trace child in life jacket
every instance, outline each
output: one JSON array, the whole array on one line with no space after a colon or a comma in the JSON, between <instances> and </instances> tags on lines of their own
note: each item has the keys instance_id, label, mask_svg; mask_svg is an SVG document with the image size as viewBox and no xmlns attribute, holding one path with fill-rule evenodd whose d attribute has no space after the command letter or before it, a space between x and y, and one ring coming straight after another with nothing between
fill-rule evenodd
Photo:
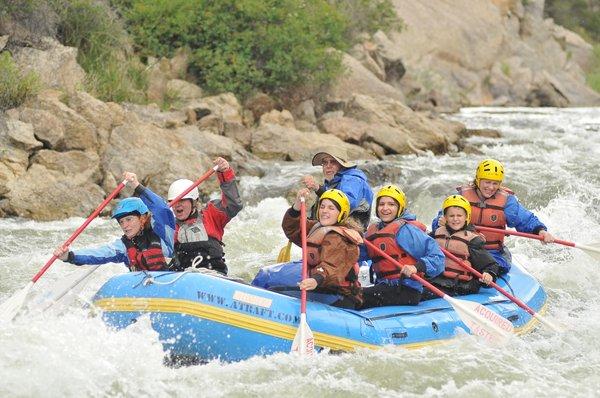
<instances>
[{"instance_id":1,"label":"child in life jacket","mask_svg":"<svg viewBox=\"0 0 600 398\"><path fill-rule=\"evenodd\" d=\"M456 256L468 265L474 268L484 276L481 280L477 278L452 259L446 258L444 272L431 280L432 283L450 295L460 295L476 293L479 291L481 284L488 285L497 279L499 265L484 247L485 239L482 235L476 232L470 221L472 212L470 203L461 195L452 195L445 199L442 206L442 211L446 221L444 226L441 226L431 234L440 246Z\"/></svg>"},{"instance_id":2,"label":"child in life jacket","mask_svg":"<svg viewBox=\"0 0 600 398\"><path fill-rule=\"evenodd\" d=\"M485 231L481 231L485 239L485 247L500 266L499 273L504 274L508 272L511 266L512 258L510 251L504 244L505 236L503 232L507 227L514 227L517 231L540 235L543 239L542 243L548 243L553 242L555 238L548 232L546 227L533 213L522 206L512 191L501 185L504 179L504 167L500 162L494 159L485 159L478 164L474 181L472 183L457 187L458 193L467 199L472 209L471 223L475 226L498 228L498 233ZM439 225L444 225L445 220L440 213L432 222L432 231L436 231Z\"/></svg>"},{"instance_id":3,"label":"child in life jacket","mask_svg":"<svg viewBox=\"0 0 600 398\"><path fill-rule=\"evenodd\" d=\"M444 266L444 256L436 242L425 232L426 227L416 220L415 216L405 211L406 203L406 196L397 185L387 185L380 189L376 195L375 200L376 215L381 220L370 225L366 233L365 238L384 251L402 265L401 269L396 263L387 260L368 246L365 246L366 253L372 261L372 268L376 277L374 286L363 289L364 301L362 308L367 308L392 305L416 305L420 302L423 289L422 284L410 278L412 274L418 273L432 279L443 272ZM360 259L365 259L364 251Z\"/></svg>"},{"instance_id":4,"label":"child in life jacket","mask_svg":"<svg viewBox=\"0 0 600 398\"><path fill-rule=\"evenodd\" d=\"M127 265L130 271L159 271L167 269L165 257L170 257L173 252L173 240L175 224L175 218L171 210L163 199L148 188L139 183L135 173L125 172L123 176L134 189L134 194L140 197L132 197L121 200L113 210L112 217L117 220L123 232L123 236L111 243L101 246L70 251L68 246L61 246L54 251L54 255L63 261L78 265L95 265L109 263L123 263Z\"/></svg>"},{"instance_id":5,"label":"child in life jacket","mask_svg":"<svg viewBox=\"0 0 600 398\"><path fill-rule=\"evenodd\" d=\"M350 205L348 198L341 190L331 189L322 193L318 201L317 220L307 220L307 260L309 272L309 277L299 283L300 289L313 290L317 292L339 295L339 299L330 305L339 307L355 309L362 305L362 294L358 277L358 265L359 249L358 245L362 243L361 228L357 221L349 217ZM301 247L300 214L301 198L307 198L310 193L310 189L304 188L299 191L293 206L286 212L282 221L282 227L287 238L295 244Z\"/></svg>"}]
</instances>

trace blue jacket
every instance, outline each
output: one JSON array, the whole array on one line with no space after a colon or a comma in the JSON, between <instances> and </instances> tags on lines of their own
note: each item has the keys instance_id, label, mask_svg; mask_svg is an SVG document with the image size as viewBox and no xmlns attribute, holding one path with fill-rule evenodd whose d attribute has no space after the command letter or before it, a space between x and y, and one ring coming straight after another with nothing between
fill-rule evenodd
<instances>
[{"instance_id":1,"label":"blue jacket","mask_svg":"<svg viewBox=\"0 0 600 398\"><path fill-rule=\"evenodd\" d=\"M396 232L396 241L398 245L419 262L423 264L425 269L425 274L428 279L434 278L443 272L445 268L445 259L444 255L436 241L424 232L413 225L406 223ZM420 283L410 278L403 278L401 281L402 284L421 292L423 291L423 285ZM416 216L405 211L400 217L408 221L416 220ZM366 248L361 245L361 257L359 260L367 260ZM379 221L378 228L383 228L383 223Z\"/></svg>"},{"instance_id":2,"label":"blue jacket","mask_svg":"<svg viewBox=\"0 0 600 398\"><path fill-rule=\"evenodd\" d=\"M151 223L153 231L160 237L163 253L165 257L172 257L173 253L175 222L174 214L163 199L147 188L140 185L136 188L135 193L148 207L152 214ZM73 251L68 260L75 265L95 265L109 263L123 263L129 266L129 260L127 256L125 246L120 237L112 242L98 247L81 249Z\"/></svg>"},{"instance_id":3,"label":"blue jacket","mask_svg":"<svg viewBox=\"0 0 600 398\"><path fill-rule=\"evenodd\" d=\"M351 213L359 208L363 211L370 211L371 205L373 198L373 192L367 181L367 178L363 171L360 170L353 166L352 168L342 169L336 173L331 181L325 181L321 189L318 193L319 196L326 190L334 188L340 190L346 194L350 202L350 209Z\"/></svg>"}]
</instances>

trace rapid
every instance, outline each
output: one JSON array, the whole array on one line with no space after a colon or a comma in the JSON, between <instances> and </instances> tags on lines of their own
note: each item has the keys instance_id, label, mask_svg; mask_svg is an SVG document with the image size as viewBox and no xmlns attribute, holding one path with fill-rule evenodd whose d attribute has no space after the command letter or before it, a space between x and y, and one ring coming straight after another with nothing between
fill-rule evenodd
<instances>
[{"instance_id":1,"label":"rapid","mask_svg":"<svg viewBox=\"0 0 600 398\"><path fill-rule=\"evenodd\" d=\"M600 264L579 250L517 237L506 238L514 258L542 283L549 296L545 316L566 329L558 334L540 326L531 333L511 339L505 346L491 346L473 336L462 335L450 343L411 350L395 347L337 355L320 354L305 360L286 354L252 358L238 363L210 362L204 365L175 368L163 365L164 351L148 321L141 321L119 332L106 327L97 312L84 305L107 279L126 270L122 265L107 264L93 273L78 298L58 311L39 311L44 293L63 279L83 270L59 261L36 283L28 300L28 308L9 324L0 324L0 397L116 397L149 396L156 397L197 396L210 397L285 396L356 397L369 396L396 397L589 396L600 396L600 292L598 275ZM512 189L525 206L536 213L555 237L584 244L600 242L600 108L557 109L547 108L469 108L449 117L474 128L493 128L504 133L500 139L473 137L467 140L470 151L437 156L431 154L392 157L384 162L402 169L400 178L394 182L405 189L409 209L429 225L444 197L454 192L453 187L472 179L477 163L487 156L503 161L506 172L505 185ZM241 177L240 186L243 198L253 198L225 230L225 251L231 275L251 280L261 266L274 263L280 248L287 243L279 225L289 202L282 196L291 182L314 170L308 163L274 163L265 177ZM0 219L0 303L23 287L51 256L53 249L65 240L85 219L74 218L55 222L37 222L21 219ZM74 248L102 243L120 236L117 223L108 219L96 219L74 243ZM299 248L292 249L292 258L300 258Z\"/></svg>"}]
</instances>

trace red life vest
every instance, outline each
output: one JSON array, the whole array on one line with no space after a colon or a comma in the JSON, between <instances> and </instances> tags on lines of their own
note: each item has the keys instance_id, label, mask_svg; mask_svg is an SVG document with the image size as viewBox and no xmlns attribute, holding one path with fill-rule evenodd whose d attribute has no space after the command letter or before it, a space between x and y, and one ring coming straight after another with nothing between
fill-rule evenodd
<instances>
[{"instance_id":1,"label":"red life vest","mask_svg":"<svg viewBox=\"0 0 600 398\"><path fill-rule=\"evenodd\" d=\"M504 210L508 197L513 192L505 188L499 188L497 192L490 198L484 198L478 193L478 189L472 185L457 188L458 192L468 200L472 207L471 223L476 226L482 226L496 228L506 230L506 218ZM482 231L486 241L485 248L489 250L498 250L502 248L505 236L504 233L487 232Z\"/></svg>"},{"instance_id":2,"label":"red life vest","mask_svg":"<svg viewBox=\"0 0 600 398\"><path fill-rule=\"evenodd\" d=\"M138 235L130 239L124 236L121 239L126 248L129 261L129 268L131 272L140 270L153 271L167 270L167 266L162 249L160 237L149 228L145 228L140 235Z\"/></svg>"},{"instance_id":3,"label":"red life vest","mask_svg":"<svg viewBox=\"0 0 600 398\"><path fill-rule=\"evenodd\" d=\"M403 248L399 246L396 240L396 235L398 231L404 224L409 223L426 232L426 226L417 221L410 221L402 219L397 219L385 225L382 229L377 229L377 224L371 224L367 230L365 237L384 252L403 265L415 265L418 261L407 253ZM397 265L377 253L372 248L367 247L368 256L372 259L372 265L378 279L398 279L401 275L400 270Z\"/></svg>"},{"instance_id":4,"label":"red life vest","mask_svg":"<svg viewBox=\"0 0 600 398\"><path fill-rule=\"evenodd\" d=\"M444 225L437 229L434 234L434 237L438 244L460 259L469 266L471 266L469 259L469 250L468 245L471 240L477 237L481 237L481 235L470 231L464 230L457 231L452 234L451 235ZM469 281L473 279L473 275L459 264L446 256L445 263L445 270L442 276L453 279L458 279L464 281Z\"/></svg>"},{"instance_id":5,"label":"red life vest","mask_svg":"<svg viewBox=\"0 0 600 398\"><path fill-rule=\"evenodd\" d=\"M359 233L353 229L341 226L323 226L317 222L309 232L307 238L307 262L309 269L315 268L320 262L321 245L326 235L331 232L335 232L341 235L353 243L357 245L356 249L358 253L359 251L358 245L362 244L363 240ZM344 287L360 287L360 283L358 282L359 266L356 262L353 267L348 273L343 282L341 282L339 286Z\"/></svg>"}]
</instances>

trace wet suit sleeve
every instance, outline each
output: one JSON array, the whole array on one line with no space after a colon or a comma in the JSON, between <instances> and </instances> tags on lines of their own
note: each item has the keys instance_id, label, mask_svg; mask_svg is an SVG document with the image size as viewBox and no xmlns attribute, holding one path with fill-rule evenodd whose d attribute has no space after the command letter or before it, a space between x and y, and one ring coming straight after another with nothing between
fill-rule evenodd
<instances>
[{"instance_id":1,"label":"wet suit sleeve","mask_svg":"<svg viewBox=\"0 0 600 398\"><path fill-rule=\"evenodd\" d=\"M521 205L515 195L509 195L504 209L506 217L507 225L514 228L520 232L538 234L540 230L547 230L546 226L530 211Z\"/></svg>"},{"instance_id":2,"label":"wet suit sleeve","mask_svg":"<svg viewBox=\"0 0 600 398\"><path fill-rule=\"evenodd\" d=\"M239 192L234 172L232 168L230 168L224 172L218 172L217 175L220 182L221 194L221 199L212 202L215 206L218 209L226 214L228 218L227 222L238 214L243 207L242 201Z\"/></svg>"},{"instance_id":3,"label":"wet suit sleeve","mask_svg":"<svg viewBox=\"0 0 600 398\"><path fill-rule=\"evenodd\" d=\"M163 254L167 257L172 257L173 253L175 225L175 219L174 214L163 199L148 188L140 184L134 191L134 195L139 197L148 207L152 215L152 219L151 219L153 231L160 237L163 250Z\"/></svg>"},{"instance_id":4,"label":"wet suit sleeve","mask_svg":"<svg viewBox=\"0 0 600 398\"><path fill-rule=\"evenodd\" d=\"M97 247L80 249L69 252L69 257L67 262L77 265L97 265L109 263L123 263L128 264L129 262L126 253L126 249L120 238L109 244L103 245Z\"/></svg>"},{"instance_id":5,"label":"wet suit sleeve","mask_svg":"<svg viewBox=\"0 0 600 398\"><path fill-rule=\"evenodd\" d=\"M498 273L499 266L488 251L484 247L484 240L481 238L475 238L470 241L468 245L469 253L469 260L472 266L481 273L486 272L492 275L494 282L496 280Z\"/></svg>"}]
</instances>

